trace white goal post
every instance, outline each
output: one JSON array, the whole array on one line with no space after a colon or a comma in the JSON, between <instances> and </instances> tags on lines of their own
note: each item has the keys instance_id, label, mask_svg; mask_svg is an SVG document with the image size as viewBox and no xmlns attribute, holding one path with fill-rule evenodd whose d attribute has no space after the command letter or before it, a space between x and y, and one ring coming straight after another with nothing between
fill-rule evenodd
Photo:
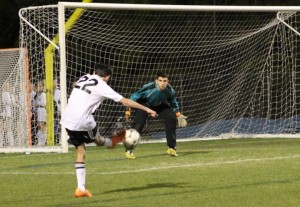
<instances>
[{"instance_id":1,"label":"white goal post","mask_svg":"<svg viewBox=\"0 0 300 207\"><path fill-rule=\"evenodd\" d=\"M300 129L299 104L299 86L300 82L299 63L299 6L209 6L179 5L121 4L59 2L58 5L22 8L19 13L21 21L20 46L28 51L29 67L29 78L32 83L45 82L47 120L46 144L38 147L46 149L55 145L63 152L68 152L67 136L64 130L57 130L58 126L59 116L55 116L54 93L55 80L59 81L62 114L74 81L91 70L94 64L100 62L110 64L113 68L113 75L109 85L126 97L148 82L152 81L159 70L163 70L169 73L171 84L175 89L181 110L188 118L188 127L177 129L177 141L219 138L260 137L298 137ZM95 114L101 132L105 134L118 117L124 115L124 107L111 101L106 101ZM163 124L160 120L149 119L141 136L144 141L157 141L166 139Z\"/></svg>"}]
</instances>

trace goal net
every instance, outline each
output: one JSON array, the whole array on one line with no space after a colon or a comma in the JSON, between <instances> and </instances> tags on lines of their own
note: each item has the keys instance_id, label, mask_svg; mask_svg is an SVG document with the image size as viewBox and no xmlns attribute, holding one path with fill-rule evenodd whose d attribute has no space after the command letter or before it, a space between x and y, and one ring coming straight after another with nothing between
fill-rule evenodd
<instances>
[{"instance_id":1,"label":"goal net","mask_svg":"<svg viewBox=\"0 0 300 207\"><path fill-rule=\"evenodd\" d=\"M30 147L31 143L31 136L28 129L30 129L30 110L29 106L27 102L27 95L26 82L28 79L28 70L26 50L14 48L15 49L0 49L0 89L1 93L0 95L1 99L0 106L0 151L9 151L14 148Z\"/></svg>"},{"instance_id":2,"label":"goal net","mask_svg":"<svg viewBox=\"0 0 300 207\"><path fill-rule=\"evenodd\" d=\"M94 64L100 62L110 64L113 68L113 75L109 83L115 90L126 97L147 83L153 81L158 71L163 70L170 75L170 84L174 87L182 113L187 116L188 127L177 129L177 140L213 138L248 137L292 137L299 133L299 72L298 38L299 14L295 12L280 11L280 7L271 9L262 7L256 11L246 7L227 9L231 7L218 7L149 5L59 3L63 11L58 12L58 5L50 6L25 8L20 11L21 23L20 47L28 49L30 82L35 83L45 80L47 103L53 103L54 81L59 79L62 99L69 96L74 81L91 70ZM105 134L118 117L123 116L125 108L119 104L106 100L95 114L101 133ZM143 140L155 141L165 138L164 125L160 119L148 119L142 135ZM47 119L47 135L52 137L61 132L55 128L56 116L51 115L52 119ZM55 112L55 108L47 107L47 116ZM59 16L66 23L59 26ZM65 29L61 36L57 37L61 29ZM52 52L45 54L50 46ZM49 135L52 130L54 135ZM78 12L79 7L83 8Z\"/></svg>"}]
</instances>

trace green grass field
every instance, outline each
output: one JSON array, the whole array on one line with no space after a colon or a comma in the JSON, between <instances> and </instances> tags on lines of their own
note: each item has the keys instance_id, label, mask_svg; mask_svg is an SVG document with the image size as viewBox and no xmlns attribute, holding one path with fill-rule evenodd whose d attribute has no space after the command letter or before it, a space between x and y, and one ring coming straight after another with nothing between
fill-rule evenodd
<instances>
[{"instance_id":1,"label":"green grass field","mask_svg":"<svg viewBox=\"0 0 300 207\"><path fill-rule=\"evenodd\" d=\"M127 207L192 207L196 206L229 207L262 207L266 206L275 207L279 206L286 207L300 206L300 139L232 139L226 140L199 141L178 143L178 149L179 157L171 157L166 154L166 143L152 144L143 144L138 147L135 152L137 160L125 160L123 146L118 146L114 149L108 149L101 147L88 147L86 167L87 171L87 188L93 192L94 198L74 198L73 194L76 187L76 179L74 167L75 153L73 147L68 154L0 154L1 164L0 168L1 198L0 206L11 207L29 206L70 207L100 206Z\"/></svg>"}]
</instances>

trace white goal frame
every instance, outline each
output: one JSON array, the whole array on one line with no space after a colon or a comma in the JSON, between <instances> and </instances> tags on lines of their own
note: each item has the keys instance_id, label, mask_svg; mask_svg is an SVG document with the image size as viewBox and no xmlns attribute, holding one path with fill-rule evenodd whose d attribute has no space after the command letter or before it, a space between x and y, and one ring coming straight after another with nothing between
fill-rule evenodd
<instances>
[{"instance_id":1,"label":"white goal frame","mask_svg":"<svg viewBox=\"0 0 300 207\"><path fill-rule=\"evenodd\" d=\"M208 11L231 12L237 11L254 12L258 12L295 11L300 11L300 6L207 6L185 5L163 5L141 4L124 4L102 3L86 3L58 2L59 18L59 38L61 62L61 75L60 80L65 80L65 71L66 65L65 56L66 52L65 47L65 12L65 8L75 8L100 9L123 10L137 10L170 11ZM256 134L251 136L251 138L265 138L278 137L297 138L300 136L297 134L289 134L291 135L284 134L272 135L260 134ZM67 98L66 87L65 83L61 81L61 97L63 97L61 101L62 105L62 114L67 103ZM212 137L208 139L214 139L243 138L244 136L232 134L226 134L221 137ZM300 33L287 24L282 20L281 20L277 14L277 18L282 22L288 27L295 32L300 36ZM62 135L62 140L67 140L67 135L64 129ZM189 139L185 139L186 141L190 141Z\"/></svg>"},{"instance_id":2,"label":"white goal frame","mask_svg":"<svg viewBox=\"0 0 300 207\"><path fill-rule=\"evenodd\" d=\"M207 6L185 5L162 5L140 4L124 4L102 3L88 3L66 2L59 2L57 6L58 7L59 37L59 45L58 45L37 30L37 32L41 35L51 44L57 49L59 50L60 58L60 78L61 100L61 111L63 115L64 111L67 101L67 97L66 74L66 46L65 33L66 29L65 8L101 9L112 10L136 10L159 11L192 11L221 12L233 12L237 11L242 12L275 12L282 11L295 12L300 11L300 6ZM68 137L66 131L62 129L61 137L62 143L62 152L68 152L68 146L67 141ZM242 137L237 135L231 134L225 134L220 137L215 137L216 139L237 138ZM300 36L300 33L288 24L277 15L278 20L284 24L295 33ZM275 137L281 137L294 138L299 137L299 134L277 134ZM262 135L255 134L253 137L260 137L264 138L271 137L275 136L273 135L262 134ZM22 18L22 14L19 15L22 20L26 22L26 19ZM30 9L39 8L37 7L31 7ZM30 25L30 21L26 23ZM34 26L31 27L35 30ZM213 139L214 137L209 138Z\"/></svg>"}]
</instances>

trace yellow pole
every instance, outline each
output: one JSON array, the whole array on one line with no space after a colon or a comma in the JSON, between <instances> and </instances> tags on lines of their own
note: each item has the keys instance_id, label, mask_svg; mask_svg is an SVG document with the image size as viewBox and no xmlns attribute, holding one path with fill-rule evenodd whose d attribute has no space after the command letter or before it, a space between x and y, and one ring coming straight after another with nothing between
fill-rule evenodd
<instances>
[{"instance_id":1,"label":"yellow pole","mask_svg":"<svg viewBox=\"0 0 300 207\"><path fill-rule=\"evenodd\" d=\"M45 50L44 52L46 77L46 102L47 120L46 124L47 130L47 145L49 146L53 146L54 144L54 79L53 68L54 60L55 48L53 44L49 44ZM77 8L70 17L65 24L65 34L67 34L78 20L82 14L85 10L86 9L81 8ZM58 45L59 41L59 35L57 34L52 40L55 45ZM82 3L89 3L93 1L94 0L83 0Z\"/></svg>"}]
</instances>

